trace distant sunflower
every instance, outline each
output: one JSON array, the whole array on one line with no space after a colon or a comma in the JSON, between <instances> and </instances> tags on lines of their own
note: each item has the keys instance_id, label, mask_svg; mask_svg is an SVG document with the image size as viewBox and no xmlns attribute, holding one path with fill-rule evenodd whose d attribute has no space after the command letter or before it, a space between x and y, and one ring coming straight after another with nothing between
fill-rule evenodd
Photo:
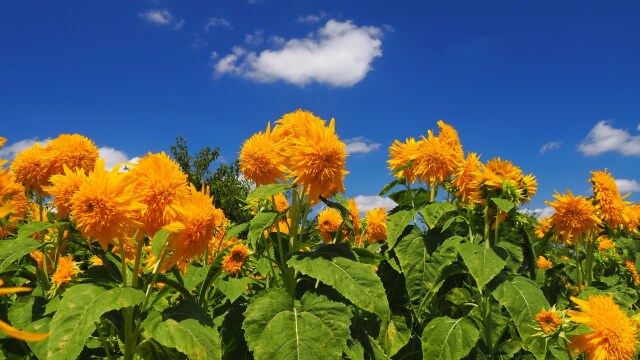
<instances>
[{"instance_id":1,"label":"distant sunflower","mask_svg":"<svg viewBox=\"0 0 640 360\"><path fill-rule=\"evenodd\" d=\"M103 249L107 250L108 245L114 243L114 239L128 239L141 224L135 219L140 210L144 209L145 205L139 202L139 198L133 190L133 178L123 173L118 173L117 167L108 173L105 169L103 159L99 159L96 163L94 171L85 178L79 188L71 198L71 217L76 221L77 227L86 238L98 240Z\"/></svg>"},{"instance_id":2,"label":"distant sunflower","mask_svg":"<svg viewBox=\"0 0 640 360\"><path fill-rule=\"evenodd\" d=\"M17 223L23 220L27 217L30 206L29 200L25 194L24 189L21 184L16 184L19 190L17 191L5 202L9 212L0 218L3 218L9 214L8 221L12 223ZM16 226L11 224L0 224L0 239L6 238L10 233L16 229Z\"/></svg>"},{"instance_id":3,"label":"distant sunflower","mask_svg":"<svg viewBox=\"0 0 640 360\"><path fill-rule=\"evenodd\" d=\"M458 160L456 152L447 144L437 137L436 138L429 129L427 138L423 137L418 143L418 154L415 161L415 175L421 183L425 183L432 186L436 184L440 184L457 170Z\"/></svg>"},{"instance_id":4,"label":"distant sunflower","mask_svg":"<svg viewBox=\"0 0 640 360\"><path fill-rule=\"evenodd\" d=\"M523 176L521 182L520 191L522 196L521 200L521 204L526 204L530 202L532 197L537 193L537 188L538 184L535 176L531 174Z\"/></svg>"},{"instance_id":5,"label":"distant sunflower","mask_svg":"<svg viewBox=\"0 0 640 360\"><path fill-rule=\"evenodd\" d=\"M597 296L590 296L588 302L571 296L571 300L577 304L581 311L571 310L567 312L571 321L587 325L594 331L586 334L572 336L569 348L576 353L588 352L587 360L613 359L622 360L636 359L636 347L638 343L637 337L638 331L634 323L615 303L612 296L599 295Z\"/></svg>"},{"instance_id":6,"label":"distant sunflower","mask_svg":"<svg viewBox=\"0 0 640 360\"><path fill-rule=\"evenodd\" d=\"M616 228L620 225L624 225L628 220L625 215L624 210L626 204L619 192L618 187L610 173L609 174L606 169L603 171L594 171L590 173L594 176L588 181L591 181L593 185L593 191L595 196L596 206L601 219L605 222L612 228Z\"/></svg>"},{"instance_id":7,"label":"distant sunflower","mask_svg":"<svg viewBox=\"0 0 640 360\"><path fill-rule=\"evenodd\" d=\"M546 204L554 208L555 212L551 217L551 223L555 228L556 233L562 235L565 240L572 239L578 239L584 234L597 231L602 222L595 214L595 208L591 202L581 196L575 196L568 190L566 195L562 195L556 192L554 196L557 200L553 202L546 201Z\"/></svg>"},{"instance_id":8,"label":"distant sunflower","mask_svg":"<svg viewBox=\"0 0 640 360\"><path fill-rule=\"evenodd\" d=\"M607 250L615 247L615 244L611 239L604 235L603 235L598 238L598 250L601 251L605 251Z\"/></svg>"},{"instance_id":9,"label":"distant sunflower","mask_svg":"<svg viewBox=\"0 0 640 360\"><path fill-rule=\"evenodd\" d=\"M627 258L624 262L625 267L629 270L631 274L634 281L635 285L640 285L640 277L637 270L636 266L634 262L628 259Z\"/></svg>"},{"instance_id":10,"label":"distant sunflower","mask_svg":"<svg viewBox=\"0 0 640 360\"><path fill-rule=\"evenodd\" d=\"M475 174L479 171L481 163L476 153L470 152L465 160L459 164L458 169L452 182L452 186L456 189L455 195L460 197L461 203L471 205L480 202L480 192L477 186L476 176Z\"/></svg>"},{"instance_id":11,"label":"distant sunflower","mask_svg":"<svg viewBox=\"0 0 640 360\"><path fill-rule=\"evenodd\" d=\"M627 221L624 225L627 232L632 233L638 233L640 225L640 204L627 204L624 209L624 213L626 217Z\"/></svg>"},{"instance_id":12,"label":"distant sunflower","mask_svg":"<svg viewBox=\"0 0 640 360\"><path fill-rule=\"evenodd\" d=\"M80 270L75 262L74 263L73 258L70 254L59 258L58 264L55 272L51 275L51 279L56 285L58 287L62 286L65 283L72 281L79 272L80 274Z\"/></svg>"},{"instance_id":13,"label":"distant sunflower","mask_svg":"<svg viewBox=\"0 0 640 360\"><path fill-rule=\"evenodd\" d=\"M179 165L166 154L162 152L157 154L149 153L140 159L127 173L135 179L134 191L140 198L140 202L147 206L139 212L137 220L143 224L142 232L152 237L158 230L176 220L178 216L177 208L189 195L189 187L187 181L187 175L181 171Z\"/></svg>"},{"instance_id":14,"label":"distant sunflower","mask_svg":"<svg viewBox=\"0 0 640 360\"><path fill-rule=\"evenodd\" d=\"M537 260L536 263L538 269L543 270L549 269L553 267L553 265L551 261L547 260L544 256L540 255Z\"/></svg>"},{"instance_id":15,"label":"distant sunflower","mask_svg":"<svg viewBox=\"0 0 640 360\"><path fill-rule=\"evenodd\" d=\"M343 220L339 212L335 209L327 207L319 213L318 218L318 224L316 229L320 230L320 234L322 238L324 243L329 243L333 240L333 236L338 230Z\"/></svg>"},{"instance_id":16,"label":"distant sunflower","mask_svg":"<svg viewBox=\"0 0 640 360\"><path fill-rule=\"evenodd\" d=\"M355 199L349 199L348 202L349 216L354 228L355 237L356 245L359 241L360 231L360 212L356 203Z\"/></svg>"},{"instance_id":17,"label":"distant sunflower","mask_svg":"<svg viewBox=\"0 0 640 360\"><path fill-rule=\"evenodd\" d=\"M543 333L548 334L555 332L562 324L562 321L557 311L553 309L549 310L542 309L536 316L535 319L538 323Z\"/></svg>"},{"instance_id":18,"label":"distant sunflower","mask_svg":"<svg viewBox=\"0 0 640 360\"><path fill-rule=\"evenodd\" d=\"M52 174L62 174L64 165L68 166L71 170L75 170L79 167L88 173L95 167L95 163L99 157L99 151L95 144L90 139L78 134L62 134L48 143L47 147L49 151L52 163Z\"/></svg>"},{"instance_id":19,"label":"distant sunflower","mask_svg":"<svg viewBox=\"0 0 640 360\"><path fill-rule=\"evenodd\" d=\"M241 270L249 255L247 246L241 243L238 243L232 247L229 254L223 257L222 266L222 271L229 273L231 275L235 275Z\"/></svg>"},{"instance_id":20,"label":"distant sunflower","mask_svg":"<svg viewBox=\"0 0 640 360\"><path fill-rule=\"evenodd\" d=\"M331 121L328 127L309 125L304 137L293 137L290 144L284 150L284 155L289 161L289 167L291 171L288 177L293 178L293 185L301 185L308 195L308 201L312 206L319 202L319 196L330 197L333 193L344 192L344 176L349 173L345 170L346 150L346 144L340 141L334 130L334 121Z\"/></svg>"},{"instance_id":21,"label":"distant sunflower","mask_svg":"<svg viewBox=\"0 0 640 360\"><path fill-rule=\"evenodd\" d=\"M281 213L285 211L289 208L289 204L287 199L284 194L280 193L277 194L273 196L275 201L273 205L276 212Z\"/></svg>"},{"instance_id":22,"label":"distant sunflower","mask_svg":"<svg viewBox=\"0 0 640 360\"><path fill-rule=\"evenodd\" d=\"M386 223L387 217L387 208L375 208L366 212L366 219L365 236L369 243L372 243L388 239L387 238L387 227Z\"/></svg>"},{"instance_id":23,"label":"distant sunflower","mask_svg":"<svg viewBox=\"0 0 640 360\"><path fill-rule=\"evenodd\" d=\"M418 142L413 138L407 138L404 143L397 140L395 140L389 148L389 155L390 159L387 161L389 165L389 169L393 171L397 170L408 165L410 161L415 161L419 153ZM415 182L415 163L403 170L396 173L395 176L398 177L403 176L410 184Z\"/></svg>"},{"instance_id":24,"label":"distant sunflower","mask_svg":"<svg viewBox=\"0 0 640 360\"><path fill-rule=\"evenodd\" d=\"M37 196L45 196L49 194L43 190L43 186L49 185L49 179L52 174L51 160L50 153L47 148L41 146L40 143L36 143L35 145L18 153L13 161L11 166L12 170L15 175L17 180L24 185L27 190L33 189Z\"/></svg>"},{"instance_id":25,"label":"distant sunflower","mask_svg":"<svg viewBox=\"0 0 640 360\"><path fill-rule=\"evenodd\" d=\"M178 216L175 222L165 226L164 229L168 230L174 233L168 238L168 249L173 252L168 261L169 264L174 264L178 265L205 253L211 240L214 235L214 232L222 226L225 218L223 212L213 205L213 200L208 188L203 189L203 191L197 191L191 185L191 194L178 208Z\"/></svg>"},{"instance_id":26,"label":"distant sunflower","mask_svg":"<svg viewBox=\"0 0 640 360\"><path fill-rule=\"evenodd\" d=\"M72 197L78 190L86 177L85 171L81 168L76 168L76 171L72 170L65 164L63 168L64 173L51 176L50 180L51 186L44 187L44 190L51 194L53 198L52 203L57 211L57 218L63 218L69 215L72 209Z\"/></svg>"},{"instance_id":27,"label":"distant sunflower","mask_svg":"<svg viewBox=\"0 0 640 360\"><path fill-rule=\"evenodd\" d=\"M240 169L246 178L256 183L256 185L264 185L278 182L278 180L283 181L286 179L283 171L284 160L281 155L280 146L277 142L270 129L270 124L264 133L260 132L253 135L247 140L244 143L239 154Z\"/></svg>"},{"instance_id":28,"label":"distant sunflower","mask_svg":"<svg viewBox=\"0 0 640 360\"><path fill-rule=\"evenodd\" d=\"M0 332L14 338L26 341L39 341L47 338L51 333L32 333L19 330L10 325L5 322L0 320ZM22 292L29 292L33 290L30 288L22 287L0 287L0 296ZM0 286L4 285L4 281L0 280Z\"/></svg>"}]
</instances>

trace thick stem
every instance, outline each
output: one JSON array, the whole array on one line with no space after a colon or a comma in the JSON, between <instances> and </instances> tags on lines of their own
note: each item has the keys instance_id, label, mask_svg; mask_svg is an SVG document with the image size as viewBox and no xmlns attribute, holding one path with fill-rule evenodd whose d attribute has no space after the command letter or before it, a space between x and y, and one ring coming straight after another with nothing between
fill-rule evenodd
<instances>
[{"instance_id":1,"label":"thick stem","mask_svg":"<svg viewBox=\"0 0 640 360\"><path fill-rule=\"evenodd\" d=\"M584 240L586 240L586 259L584 279L584 287L588 287L592 279L593 255L594 257L594 245L592 241L584 236Z\"/></svg>"},{"instance_id":2,"label":"thick stem","mask_svg":"<svg viewBox=\"0 0 640 360\"><path fill-rule=\"evenodd\" d=\"M484 235L485 247L487 248L491 248L490 231L490 220L489 207L490 206L486 205L484 211Z\"/></svg>"},{"instance_id":3,"label":"thick stem","mask_svg":"<svg viewBox=\"0 0 640 360\"><path fill-rule=\"evenodd\" d=\"M55 256L53 268L55 270L57 267L58 262L61 251L62 241L64 233L64 229L65 227L66 226L62 225L58 227L58 234L56 244L55 252Z\"/></svg>"},{"instance_id":4,"label":"thick stem","mask_svg":"<svg viewBox=\"0 0 640 360\"><path fill-rule=\"evenodd\" d=\"M136 246L136 250L133 269L132 274L132 280L131 284L133 288L137 288L139 277L138 273L140 268L142 249L144 245L144 234L140 234L139 229L134 238L135 238L137 243Z\"/></svg>"},{"instance_id":5,"label":"thick stem","mask_svg":"<svg viewBox=\"0 0 640 360\"><path fill-rule=\"evenodd\" d=\"M494 244L498 243L499 238L499 234L500 216L501 210L499 209L497 209L497 213L495 221L495 227L494 240Z\"/></svg>"},{"instance_id":6,"label":"thick stem","mask_svg":"<svg viewBox=\"0 0 640 360\"><path fill-rule=\"evenodd\" d=\"M582 283L582 270L580 258L579 245L579 241L576 241L575 245L575 249L576 269L578 283L576 284L579 288Z\"/></svg>"}]
</instances>

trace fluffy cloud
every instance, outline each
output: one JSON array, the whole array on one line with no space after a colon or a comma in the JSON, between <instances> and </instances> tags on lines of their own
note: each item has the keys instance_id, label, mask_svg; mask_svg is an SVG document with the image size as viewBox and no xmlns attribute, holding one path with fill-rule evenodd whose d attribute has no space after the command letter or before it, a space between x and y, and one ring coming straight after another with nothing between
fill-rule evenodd
<instances>
[{"instance_id":1,"label":"fluffy cloud","mask_svg":"<svg viewBox=\"0 0 640 360\"><path fill-rule=\"evenodd\" d=\"M378 149L382 144L372 142L372 141L360 136L361 137L356 137L345 140L346 146L346 152L349 154L357 154L355 153L366 154L372 152Z\"/></svg>"},{"instance_id":2,"label":"fluffy cloud","mask_svg":"<svg viewBox=\"0 0 640 360\"><path fill-rule=\"evenodd\" d=\"M210 18L205 26L205 31L208 31L213 28L218 27L227 28L231 28L231 23L227 20L223 18Z\"/></svg>"},{"instance_id":3,"label":"fluffy cloud","mask_svg":"<svg viewBox=\"0 0 640 360\"><path fill-rule=\"evenodd\" d=\"M27 139L21 140L10 145L6 145L0 149L0 159L12 160L16 155L18 153L22 151L35 145L35 143L40 141L36 138L31 139ZM41 142L43 146L46 140Z\"/></svg>"},{"instance_id":4,"label":"fluffy cloud","mask_svg":"<svg viewBox=\"0 0 640 360\"><path fill-rule=\"evenodd\" d=\"M176 30L180 29L184 25L185 21L184 19L178 20L166 9L149 9L144 12L139 14L140 17L149 23L161 26L169 26Z\"/></svg>"},{"instance_id":5,"label":"fluffy cloud","mask_svg":"<svg viewBox=\"0 0 640 360\"><path fill-rule=\"evenodd\" d=\"M377 208L385 207L389 210L393 209L397 204L392 200L390 198L377 196L371 196L359 195L355 197L355 201L361 213L363 213L372 209Z\"/></svg>"},{"instance_id":6,"label":"fluffy cloud","mask_svg":"<svg viewBox=\"0 0 640 360\"><path fill-rule=\"evenodd\" d=\"M555 211L553 207L547 206L543 208L529 209L525 209L521 211L527 215L531 215L539 219L545 218L550 216L554 214Z\"/></svg>"},{"instance_id":7,"label":"fluffy cloud","mask_svg":"<svg viewBox=\"0 0 640 360\"><path fill-rule=\"evenodd\" d=\"M318 13L320 14L315 15L315 14L304 16L299 16L296 20L296 22L301 23L316 23L326 17L326 13L322 12Z\"/></svg>"},{"instance_id":8,"label":"fluffy cloud","mask_svg":"<svg viewBox=\"0 0 640 360\"><path fill-rule=\"evenodd\" d=\"M382 29L371 26L356 26L351 21L341 22L334 20L329 20L325 25L307 38L291 39L276 48L265 50L259 53L247 51L240 47L235 47L232 53L225 56L218 60L214 66L216 75L232 74L256 81L269 83L280 80L301 86L314 82L339 87L350 87L362 80L372 68L371 64L375 58L382 56L381 44Z\"/></svg>"},{"instance_id":9,"label":"fluffy cloud","mask_svg":"<svg viewBox=\"0 0 640 360\"><path fill-rule=\"evenodd\" d=\"M105 160L105 169L109 170L113 169L115 166L120 165L120 171L126 170L126 165L123 163L137 163L140 158L138 157L129 158L125 152L109 147L100 147L99 150L100 157Z\"/></svg>"},{"instance_id":10,"label":"fluffy cloud","mask_svg":"<svg viewBox=\"0 0 640 360\"><path fill-rule=\"evenodd\" d=\"M264 40L264 31L262 30L255 30L253 34L245 34L245 43L249 45L256 45L261 44Z\"/></svg>"},{"instance_id":11,"label":"fluffy cloud","mask_svg":"<svg viewBox=\"0 0 640 360\"><path fill-rule=\"evenodd\" d=\"M550 150L558 149L561 146L562 142L560 141L552 141L543 145L539 150L540 154L544 154L546 152Z\"/></svg>"},{"instance_id":12,"label":"fluffy cloud","mask_svg":"<svg viewBox=\"0 0 640 360\"><path fill-rule=\"evenodd\" d=\"M578 150L587 156L594 156L606 152L616 151L624 155L640 156L640 135L632 135L626 130L613 127L609 121L599 121L594 127L587 136L587 138L578 146ZM637 129L640 130L640 125Z\"/></svg>"},{"instance_id":13,"label":"fluffy cloud","mask_svg":"<svg viewBox=\"0 0 640 360\"><path fill-rule=\"evenodd\" d=\"M615 182L618 187L620 193L624 195L625 194L631 192L640 192L640 183L638 183L638 181L631 179L615 179Z\"/></svg>"}]
</instances>

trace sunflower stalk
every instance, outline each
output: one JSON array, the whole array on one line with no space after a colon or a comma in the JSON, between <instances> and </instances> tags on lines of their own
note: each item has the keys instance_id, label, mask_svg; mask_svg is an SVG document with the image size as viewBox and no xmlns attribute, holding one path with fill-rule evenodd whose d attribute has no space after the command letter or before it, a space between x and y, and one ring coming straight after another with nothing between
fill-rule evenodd
<instances>
[{"instance_id":1,"label":"sunflower stalk","mask_svg":"<svg viewBox=\"0 0 640 360\"><path fill-rule=\"evenodd\" d=\"M589 239L585 237L586 243L586 260L585 265L584 284L586 288L591 283L592 277L592 273L594 253L594 242Z\"/></svg>"},{"instance_id":2,"label":"sunflower stalk","mask_svg":"<svg viewBox=\"0 0 640 360\"><path fill-rule=\"evenodd\" d=\"M132 278L131 285L133 288L137 288L139 278L138 273L140 266L141 261L142 249L144 245L144 235L142 234L138 230L134 236L136 240L136 250L134 262L134 266L132 272Z\"/></svg>"}]
</instances>

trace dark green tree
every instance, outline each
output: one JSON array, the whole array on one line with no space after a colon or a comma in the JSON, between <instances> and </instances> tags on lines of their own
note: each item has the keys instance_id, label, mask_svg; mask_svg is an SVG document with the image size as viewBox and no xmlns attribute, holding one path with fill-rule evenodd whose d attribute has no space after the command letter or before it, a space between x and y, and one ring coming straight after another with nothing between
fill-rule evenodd
<instances>
[{"instance_id":1,"label":"dark green tree","mask_svg":"<svg viewBox=\"0 0 640 360\"><path fill-rule=\"evenodd\" d=\"M240 223L250 220L250 215L243 208L246 197L251 190L250 183L241 177L238 159L229 164L220 163L215 172L211 172L211 164L218 159L220 152L218 147L212 149L208 146L200 150L193 158L189 153L186 140L182 136L178 136L176 140L176 145L172 145L170 148L171 155L179 165L181 169L188 177L188 181L200 190L203 184L209 187L214 198L213 202L215 206L223 210L227 218L233 223Z\"/></svg>"}]
</instances>

